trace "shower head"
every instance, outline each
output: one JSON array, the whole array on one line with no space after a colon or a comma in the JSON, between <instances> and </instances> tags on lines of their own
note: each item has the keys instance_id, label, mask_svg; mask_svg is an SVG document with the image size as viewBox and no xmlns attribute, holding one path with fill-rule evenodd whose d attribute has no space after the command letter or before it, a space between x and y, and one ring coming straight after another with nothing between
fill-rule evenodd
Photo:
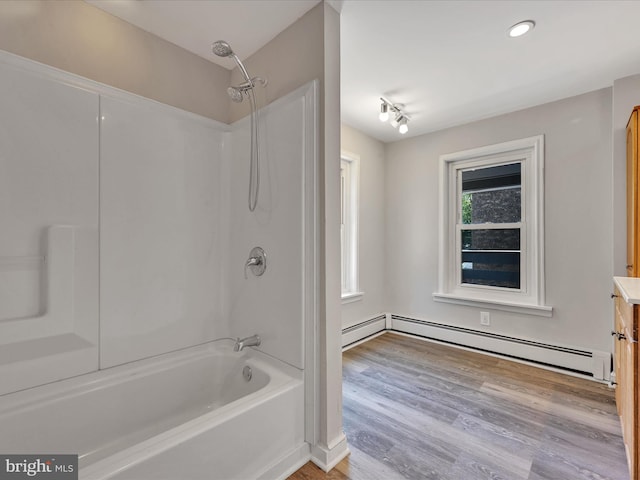
<instances>
[{"instance_id":1,"label":"shower head","mask_svg":"<svg viewBox=\"0 0 640 480\"><path fill-rule=\"evenodd\" d=\"M221 57L227 57L235 55L229 44L225 40L220 40L213 43L211 47L213 53Z\"/></svg>"},{"instance_id":2,"label":"shower head","mask_svg":"<svg viewBox=\"0 0 640 480\"><path fill-rule=\"evenodd\" d=\"M233 86L231 86L227 88L227 93L230 99L234 102L238 103L242 102L243 98L242 91L241 89Z\"/></svg>"},{"instance_id":3,"label":"shower head","mask_svg":"<svg viewBox=\"0 0 640 480\"><path fill-rule=\"evenodd\" d=\"M229 43L223 40L218 40L212 44L211 48L213 53L218 56L223 57L229 57L233 58L244 77L247 82L251 84L252 83L251 78L243 64L238 57L233 51L230 46Z\"/></svg>"}]
</instances>

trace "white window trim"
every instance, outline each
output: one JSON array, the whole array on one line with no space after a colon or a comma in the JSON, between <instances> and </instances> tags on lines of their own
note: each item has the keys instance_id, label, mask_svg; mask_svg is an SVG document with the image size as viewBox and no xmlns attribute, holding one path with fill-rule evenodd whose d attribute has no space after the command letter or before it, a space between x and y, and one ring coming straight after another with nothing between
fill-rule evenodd
<instances>
[{"instance_id":1,"label":"white window trim","mask_svg":"<svg viewBox=\"0 0 640 480\"><path fill-rule=\"evenodd\" d=\"M341 299L341 303L344 304L352 303L363 300L364 292L350 292L348 293L343 293Z\"/></svg>"},{"instance_id":2,"label":"white window trim","mask_svg":"<svg viewBox=\"0 0 640 480\"><path fill-rule=\"evenodd\" d=\"M472 149L440 156L439 259L438 291L433 293L434 301L495 309L548 317L552 316L552 307L545 305L544 242L544 135L526 138ZM458 201L457 172L464 168L508 163L514 161L522 161L522 184L524 204L522 223L523 237L521 241L522 259L522 288L514 292L507 289L461 284L457 260L459 256L458 249L459 240L456 236ZM527 200L533 193L533 201Z\"/></svg>"},{"instance_id":3,"label":"white window trim","mask_svg":"<svg viewBox=\"0 0 640 480\"><path fill-rule=\"evenodd\" d=\"M346 283L346 288L342 290L342 304L349 303L361 300L364 294L359 288L359 203L360 159L359 155L344 151L341 151L341 166L346 165L348 169L348 186L347 205L344 206L345 210L340 214L345 216L345 223L347 226L347 234L345 240L347 248L347 253L346 258L342 259L343 265L346 263L347 278Z\"/></svg>"}]
</instances>

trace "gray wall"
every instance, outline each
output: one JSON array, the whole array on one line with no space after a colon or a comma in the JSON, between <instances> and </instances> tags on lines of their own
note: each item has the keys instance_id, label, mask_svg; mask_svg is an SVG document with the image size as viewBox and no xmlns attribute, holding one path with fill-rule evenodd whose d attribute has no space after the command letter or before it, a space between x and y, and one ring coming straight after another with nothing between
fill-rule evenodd
<instances>
[{"instance_id":1,"label":"gray wall","mask_svg":"<svg viewBox=\"0 0 640 480\"><path fill-rule=\"evenodd\" d=\"M541 134L545 134L545 196L546 302L554 308L553 317L547 318L492 310L490 331L550 343L609 352L611 306L609 295L612 279L612 171L611 167L612 135L611 130L612 92L609 88L465 125L389 144L386 153L386 287L389 311L397 314L471 328L480 328L480 309L434 302L431 294L437 290L438 268L438 164L439 155Z\"/></svg>"}]
</instances>

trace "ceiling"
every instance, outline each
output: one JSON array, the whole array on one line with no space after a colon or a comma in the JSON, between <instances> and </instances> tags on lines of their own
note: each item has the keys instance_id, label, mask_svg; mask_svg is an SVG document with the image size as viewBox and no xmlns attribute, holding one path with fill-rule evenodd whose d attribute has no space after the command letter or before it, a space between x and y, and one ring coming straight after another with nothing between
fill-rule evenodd
<instances>
[{"instance_id":1,"label":"ceiling","mask_svg":"<svg viewBox=\"0 0 640 480\"><path fill-rule=\"evenodd\" d=\"M341 96L343 121L377 139L388 142L445 128L610 86L614 80L640 72L640 37L637 30L637 20L640 16L640 1L554 0L446 0L336 0L329 2L341 11ZM317 4L318 0L86 0L94 5L226 68L233 68L234 62L211 55L210 44L217 39L227 40L241 59L248 57ZM409 133L403 136L388 124L378 121L380 96L405 105L405 111L410 116ZM536 22L535 30L525 36L513 39L507 36L507 28L520 21L529 19Z\"/></svg>"}]
</instances>

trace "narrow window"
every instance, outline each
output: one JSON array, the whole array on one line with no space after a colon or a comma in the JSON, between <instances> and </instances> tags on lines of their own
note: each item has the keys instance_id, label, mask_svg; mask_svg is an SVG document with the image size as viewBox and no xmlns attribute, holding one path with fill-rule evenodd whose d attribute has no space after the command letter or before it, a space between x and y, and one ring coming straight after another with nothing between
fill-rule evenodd
<instances>
[{"instance_id":1,"label":"narrow window","mask_svg":"<svg viewBox=\"0 0 640 480\"><path fill-rule=\"evenodd\" d=\"M340 179L341 201L341 250L342 262L341 266L342 280L342 301L346 303L360 299L363 293L359 291L358 264L358 197L359 175L359 156L342 152L341 160Z\"/></svg>"}]
</instances>

